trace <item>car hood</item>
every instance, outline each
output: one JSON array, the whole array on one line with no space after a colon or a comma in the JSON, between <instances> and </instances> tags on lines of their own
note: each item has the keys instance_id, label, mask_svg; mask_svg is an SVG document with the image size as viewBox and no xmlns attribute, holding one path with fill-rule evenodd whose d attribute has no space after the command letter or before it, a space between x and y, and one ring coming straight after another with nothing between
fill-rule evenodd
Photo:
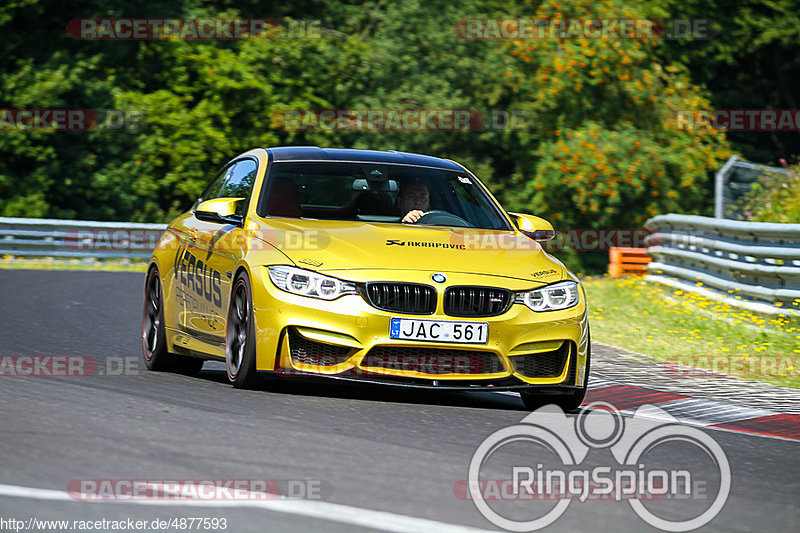
<instances>
[{"instance_id":1,"label":"car hood","mask_svg":"<svg viewBox=\"0 0 800 533\"><path fill-rule=\"evenodd\" d=\"M325 272L360 269L422 270L429 271L488 275L511 278L544 284L563 279L568 275L563 265L543 250L540 244L514 232L465 228L452 228L352 221L338 221L270 219L258 237L279 249L299 267Z\"/></svg>"}]
</instances>

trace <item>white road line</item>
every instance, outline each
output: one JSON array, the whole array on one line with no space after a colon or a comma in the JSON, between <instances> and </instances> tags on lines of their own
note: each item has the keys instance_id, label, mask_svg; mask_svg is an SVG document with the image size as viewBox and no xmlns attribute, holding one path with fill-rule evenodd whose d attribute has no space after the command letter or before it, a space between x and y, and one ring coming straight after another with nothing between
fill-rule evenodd
<instances>
[{"instance_id":1,"label":"white road line","mask_svg":"<svg viewBox=\"0 0 800 533\"><path fill-rule=\"evenodd\" d=\"M75 503L101 503L218 508L253 508L282 513L292 514L377 530L400 533L415 532L450 533L465 533L488 532L487 530L452 524L421 518L327 502L318 501L276 498L272 500L203 501L199 500L180 501L176 500L148 501L138 500L112 500L91 502L74 499L66 491L0 484L0 496L53 501L61 501Z\"/></svg>"}]
</instances>

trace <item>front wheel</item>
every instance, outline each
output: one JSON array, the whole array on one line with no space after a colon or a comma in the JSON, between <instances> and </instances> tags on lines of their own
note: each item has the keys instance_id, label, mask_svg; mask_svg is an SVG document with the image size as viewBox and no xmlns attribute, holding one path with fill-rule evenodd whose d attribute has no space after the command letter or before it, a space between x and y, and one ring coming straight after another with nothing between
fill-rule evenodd
<instances>
[{"instance_id":1,"label":"front wheel","mask_svg":"<svg viewBox=\"0 0 800 533\"><path fill-rule=\"evenodd\" d=\"M255 363L255 345L254 324L252 306L252 293L248 275L244 271L237 276L231 296L227 322L226 337L226 367L228 379L235 388L251 388L257 383L257 377Z\"/></svg>"},{"instance_id":2,"label":"front wheel","mask_svg":"<svg viewBox=\"0 0 800 533\"><path fill-rule=\"evenodd\" d=\"M203 359L177 355L171 353L167 350L163 306L163 295L158 268L153 267L148 274L145 286L145 299L143 315L142 334L143 356L148 369L156 371L169 371L192 375L198 374L204 363Z\"/></svg>"}]
</instances>

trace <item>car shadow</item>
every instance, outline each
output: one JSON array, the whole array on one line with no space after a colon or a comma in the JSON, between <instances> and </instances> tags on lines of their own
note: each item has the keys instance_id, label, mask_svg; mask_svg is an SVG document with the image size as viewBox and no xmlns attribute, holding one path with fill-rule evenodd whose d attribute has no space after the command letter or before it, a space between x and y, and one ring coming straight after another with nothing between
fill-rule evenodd
<instances>
[{"instance_id":1,"label":"car shadow","mask_svg":"<svg viewBox=\"0 0 800 533\"><path fill-rule=\"evenodd\" d=\"M412 404L436 405L488 409L528 411L517 393L498 391L462 391L410 388L393 385L377 385L368 383L327 381L321 379L310 381L300 378L263 379L254 389L275 394L301 396ZM223 368L204 368L196 378L228 385L227 375Z\"/></svg>"}]
</instances>

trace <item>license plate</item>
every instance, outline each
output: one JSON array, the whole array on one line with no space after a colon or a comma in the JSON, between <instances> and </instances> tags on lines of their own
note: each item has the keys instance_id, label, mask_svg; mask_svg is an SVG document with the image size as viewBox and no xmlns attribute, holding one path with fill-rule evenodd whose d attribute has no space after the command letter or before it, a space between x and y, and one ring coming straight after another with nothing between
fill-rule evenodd
<instances>
[{"instance_id":1,"label":"license plate","mask_svg":"<svg viewBox=\"0 0 800 533\"><path fill-rule=\"evenodd\" d=\"M397 339L442 342L469 343L479 344L486 343L488 336L488 322L482 322L444 321L425 319L391 318L390 338Z\"/></svg>"}]
</instances>

